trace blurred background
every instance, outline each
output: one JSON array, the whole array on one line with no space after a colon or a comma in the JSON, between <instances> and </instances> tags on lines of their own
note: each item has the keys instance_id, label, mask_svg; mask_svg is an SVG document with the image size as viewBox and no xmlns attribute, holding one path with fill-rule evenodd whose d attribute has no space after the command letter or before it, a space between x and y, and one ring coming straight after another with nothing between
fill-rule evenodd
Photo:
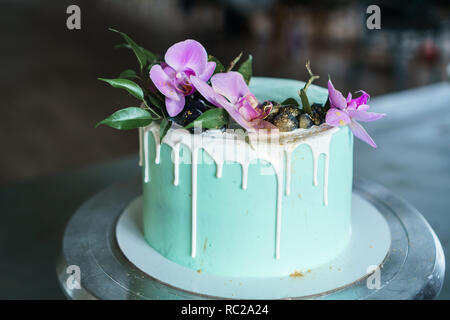
<instances>
[{"instance_id":1,"label":"blurred background","mask_svg":"<svg viewBox=\"0 0 450 320\"><path fill-rule=\"evenodd\" d=\"M441 240L446 256L450 258L450 84L450 2L442 0L377 1L331 0L140 0L0 0L0 93L0 299L20 298L64 298L56 280L54 269L65 225L72 214L88 197L109 184L140 174L137 164L138 138L136 130L121 132L105 127L94 129L95 124L117 109L135 104L135 99L98 81L98 77L114 78L126 69L138 67L130 50L113 48L123 40L107 28L112 27L127 33L140 45L162 55L173 42L193 38L204 44L208 52L225 62L231 61L241 50L254 56L254 75L306 80L305 61L310 60L314 73L322 76L316 83L325 87L329 73L336 87L345 93L364 89L373 96L371 104L374 111L388 113L387 117L366 127L380 147L376 151L355 139L355 176L375 180L413 204L425 216ZM67 7L73 3L81 7L81 30L67 30ZM366 26L367 6L377 4L381 10L381 30L369 30ZM450 299L450 281L446 281L440 297Z\"/></svg>"},{"instance_id":2,"label":"blurred background","mask_svg":"<svg viewBox=\"0 0 450 320\"><path fill-rule=\"evenodd\" d=\"M450 60L450 4L446 1L414 1L292 0L106 0L74 1L0 0L1 6L0 15L2 47L0 58L3 76L0 80L2 99L0 111L0 148L5 151L0 158L0 184L30 180L39 176L107 160L137 151L136 132L119 132L106 128L94 129L95 123L117 109L131 104L135 101L119 90L115 90L95 79L100 76L114 77L130 67L137 68L134 56L126 49L113 49L114 45L122 43L122 39L107 28L114 27L130 35L136 42L154 52L163 54L172 43L189 38L194 38L205 44L206 50L223 61L231 61L241 50L254 56L254 75L301 79L306 79L305 61L310 59L315 73L321 76L317 84L324 85L329 73L338 88L345 92L366 89L374 96L442 81L447 79L447 65ZM65 22L67 18L66 9L72 3L81 7L81 30L67 30ZM367 30L366 25L368 4L378 4L381 9L381 30Z\"/></svg>"}]
</instances>

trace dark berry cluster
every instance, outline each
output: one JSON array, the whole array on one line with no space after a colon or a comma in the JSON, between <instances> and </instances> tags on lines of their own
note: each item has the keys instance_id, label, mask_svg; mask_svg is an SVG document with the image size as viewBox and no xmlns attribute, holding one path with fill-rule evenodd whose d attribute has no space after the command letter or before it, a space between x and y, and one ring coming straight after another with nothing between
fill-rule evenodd
<instances>
[{"instance_id":1,"label":"dark berry cluster","mask_svg":"<svg viewBox=\"0 0 450 320\"><path fill-rule=\"evenodd\" d=\"M298 128L307 129L314 125L319 125L325 122L326 111L324 106L320 104L313 104L311 107L312 112L312 116L301 109L297 106L293 105L281 105L278 103L272 101L273 107L272 111L266 119L268 121L278 127L281 132L287 132L292 131Z\"/></svg>"}]
</instances>

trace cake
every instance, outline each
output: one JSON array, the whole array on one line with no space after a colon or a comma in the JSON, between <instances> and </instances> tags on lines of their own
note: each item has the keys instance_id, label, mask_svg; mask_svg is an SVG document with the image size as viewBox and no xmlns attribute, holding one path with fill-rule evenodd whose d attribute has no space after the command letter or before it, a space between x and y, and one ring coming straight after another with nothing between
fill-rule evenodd
<instances>
[{"instance_id":1,"label":"cake","mask_svg":"<svg viewBox=\"0 0 450 320\"><path fill-rule=\"evenodd\" d=\"M118 111L99 123L119 129L138 129L142 172L143 196L142 220L143 236L150 246L165 258L198 272L230 277L275 277L301 274L337 258L347 245L352 233L351 215L353 135L375 147L375 143L357 121L375 121L384 115L368 112L369 95L363 91L354 99L350 93L346 98L328 82L328 90L311 84L317 77L312 73L308 62L307 69L310 77L307 83L293 80L268 78L251 78L251 56L240 65L238 71L233 71L240 56L226 68L215 58L207 55L203 46L195 40L188 40L177 43L167 50L164 60L136 44L126 34L120 33L138 58L142 76L128 70L116 79L100 79L117 88L125 89L142 102L141 107L130 107ZM148 71L152 86L150 89L136 83L135 79L142 79Z\"/></svg>"}]
</instances>

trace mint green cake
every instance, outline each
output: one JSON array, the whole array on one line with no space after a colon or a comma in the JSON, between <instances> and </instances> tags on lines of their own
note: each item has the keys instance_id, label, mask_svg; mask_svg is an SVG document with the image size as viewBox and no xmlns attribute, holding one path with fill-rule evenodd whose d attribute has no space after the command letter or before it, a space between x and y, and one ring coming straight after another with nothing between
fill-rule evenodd
<instances>
[{"instance_id":1,"label":"mint green cake","mask_svg":"<svg viewBox=\"0 0 450 320\"><path fill-rule=\"evenodd\" d=\"M331 260L341 253L349 241L351 234L351 212L353 137L347 126L337 128L324 125L280 134L278 141L247 141L236 139L236 133L227 134L215 129L194 135L183 129L170 129L160 144L159 137L159 124L153 123L140 130L143 185L143 218L144 234L149 245L166 258L183 266L202 272L218 275L238 277L275 277L305 272ZM253 78L250 88L260 101L269 99L278 100L292 96L303 83L298 81L266 78ZM312 85L308 92L309 99L326 99L326 90ZM193 138L203 141L201 147Z\"/></svg>"},{"instance_id":2,"label":"mint green cake","mask_svg":"<svg viewBox=\"0 0 450 320\"><path fill-rule=\"evenodd\" d=\"M152 248L170 261L199 272L231 277L270 277L295 276L329 262L343 252L351 237L351 210L353 155L353 135L376 149L376 144L360 123L380 120L384 115L369 111L369 94L361 90L355 98L350 92L346 97L328 80L328 89L311 85L320 76L314 75L308 61L306 67L309 77L306 83L294 80L267 78L252 78L252 55L241 61L242 53L226 65L208 53L202 44L192 39L177 42L168 48L164 56L155 54L140 46L124 33L110 29L121 36L138 60L139 70L129 69L113 79L99 78L113 87L124 90L139 101L140 107L131 106L120 109L98 123L122 130L139 129L143 190L143 227L145 239Z\"/></svg>"}]
</instances>

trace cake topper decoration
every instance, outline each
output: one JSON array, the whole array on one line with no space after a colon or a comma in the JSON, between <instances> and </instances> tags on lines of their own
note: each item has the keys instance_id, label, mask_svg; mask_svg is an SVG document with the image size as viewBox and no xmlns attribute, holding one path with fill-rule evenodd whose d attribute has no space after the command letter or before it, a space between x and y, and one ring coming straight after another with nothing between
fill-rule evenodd
<instances>
[{"instance_id":1,"label":"cake topper decoration","mask_svg":"<svg viewBox=\"0 0 450 320\"><path fill-rule=\"evenodd\" d=\"M117 79L98 78L114 87L123 89L140 101L141 107L128 107L117 111L96 125L107 125L117 129L126 130L149 126L153 121L159 123L159 133L161 142L174 122L190 131L195 126L203 130L232 128L234 122L247 131L269 129L284 132L289 132L299 129L308 129L314 126L324 126L339 127L348 125L355 136L375 148L375 143L358 121L369 122L381 119L385 115L369 111L369 95L363 90L358 98L352 99L351 93L345 99L340 91L336 90L330 80L328 84L328 98L325 104L309 101L307 90L318 77L312 73L309 60L306 65L309 76L308 80L298 93L301 106L296 98L288 98L282 102L272 101L259 102L248 86L252 75L252 56L240 64L238 71L232 71L243 56L242 52L232 60L227 69L216 57L207 54L205 47L197 41L190 39L176 43L167 50L163 58L136 44L128 35L114 29L109 29L122 36L126 43L118 46L127 48L133 51L139 63L139 74L131 69L122 72Z\"/></svg>"},{"instance_id":2,"label":"cake topper decoration","mask_svg":"<svg viewBox=\"0 0 450 320\"><path fill-rule=\"evenodd\" d=\"M189 39L172 45L167 51L165 55L165 62L153 66L150 71L150 78L156 87L165 97L165 104L168 115L171 117L178 115L183 109L185 105L185 97L193 94L195 89L191 81L191 77L197 77L203 81L208 81L215 69L216 65L213 61L209 62L205 48L199 42Z\"/></svg>"},{"instance_id":3,"label":"cake topper decoration","mask_svg":"<svg viewBox=\"0 0 450 320\"><path fill-rule=\"evenodd\" d=\"M345 99L341 92L335 89L330 79L328 85L329 99L331 107L326 114L326 123L331 126L338 127L348 125L355 136L375 148L378 147L373 140L361 125L356 120L364 122L371 122L383 118L385 114L376 113L368 111L370 107L367 103L370 98L369 94L361 90L362 95L357 98L353 99L351 92Z\"/></svg>"},{"instance_id":4,"label":"cake topper decoration","mask_svg":"<svg viewBox=\"0 0 450 320\"><path fill-rule=\"evenodd\" d=\"M235 121L246 130L257 129L277 129L274 125L269 122L262 120L269 115L272 108L271 104L261 105L256 98L250 91L241 74L237 72L230 71L225 73L218 73L211 78L211 87L199 77L191 77L192 82L201 95L207 99L211 103L217 107L224 108Z\"/></svg>"}]
</instances>

